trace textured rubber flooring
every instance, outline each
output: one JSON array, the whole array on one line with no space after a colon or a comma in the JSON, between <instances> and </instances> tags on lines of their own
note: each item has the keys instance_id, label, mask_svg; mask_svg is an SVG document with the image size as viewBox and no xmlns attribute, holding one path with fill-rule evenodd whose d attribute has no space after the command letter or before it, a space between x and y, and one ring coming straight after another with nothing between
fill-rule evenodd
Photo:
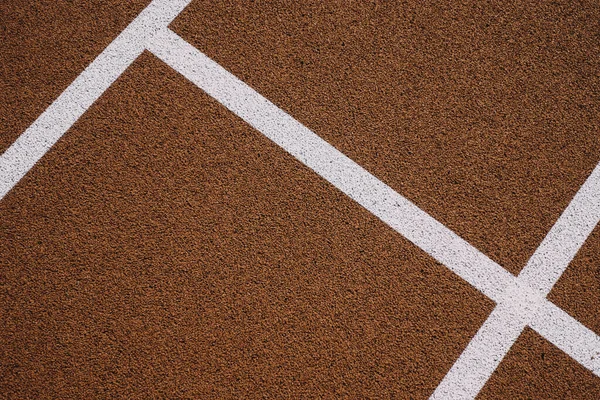
<instances>
[{"instance_id":1,"label":"textured rubber flooring","mask_svg":"<svg viewBox=\"0 0 600 400\"><path fill-rule=\"evenodd\" d=\"M291 6L285 2L271 7L259 7L250 2L225 2L218 6L195 0L171 25L177 33L349 156L514 273L518 273L599 160L600 144L597 133L600 111L597 95L600 91L600 48L597 35L600 30L600 8L558 3L521 2L519 6L450 1L428 6L419 1L400 4L300 1Z\"/></svg>"},{"instance_id":2,"label":"textured rubber flooring","mask_svg":"<svg viewBox=\"0 0 600 400\"><path fill-rule=\"evenodd\" d=\"M36 397L48 390L49 397L132 396L244 397L248 395L282 397L317 397L323 393L368 397L403 393L421 398L432 392L491 310L491 302L317 176L150 55L143 55L2 203L3 265L9 290L5 302L3 346L12 365L4 376L14 397Z\"/></svg>"},{"instance_id":3,"label":"textured rubber flooring","mask_svg":"<svg viewBox=\"0 0 600 400\"><path fill-rule=\"evenodd\" d=\"M30 1L20 0L1 1L0 8L0 112L0 153L4 151L60 94L82 71L131 21L151 0L85 0L65 1L43 0Z\"/></svg>"},{"instance_id":4,"label":"textured rubber flooring","mask_svg":"<svg viewBox=\"0 0 600 400\"><path fill-rule=\"evenodd\" d=\"M600 317L598 312L600 301L600 229L597 228L588 239L557 284L550 293L549 298L585 324L591 329L600 334Z\"/></svg>"},{"instance_id":5,"label":"textured rubber flooring","mask_svg":"<svg viewBox=\"0 0 600 400\"><path fill-rule=\"evenodd\" d=\"M600 395L600 390L597 377L593 376L558 349L531 330L527 328L517 341L494 374L480 393L477 399L594 399Z\"/></svg>"},{"instance_id":6,"label":"textured rubber flooring","mask_svg":"<svg viewBox=\"0 0 600 400\"><path fill-rule=\"evenodd\" d=\"M244 398L322 398L425 399L431 396L496 306L492 300L378 218L152 54L146 50L0 201L0 399L114 398L233 399ZM435 2L211 2L194 0L170 25L170 29L514 275L518 275L600 160L600 6L590 2ZM38 1L7 1L0 6L0 153L7 149L150 1ZM600 399L600 378L535 331L526 327L476 397L482 399ZM548 299L600 336L600 230L596 228L548 295Z\"/></svg>"}]
</instances>

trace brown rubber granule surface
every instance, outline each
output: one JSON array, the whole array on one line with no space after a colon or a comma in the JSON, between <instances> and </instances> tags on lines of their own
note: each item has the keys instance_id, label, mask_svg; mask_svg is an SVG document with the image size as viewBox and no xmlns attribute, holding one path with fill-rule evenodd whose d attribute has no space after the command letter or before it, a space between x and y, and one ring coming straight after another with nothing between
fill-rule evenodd
<instances>
[{"instance_id":1,"label":"brown rubber granule surface","mask_svg":"<svg viewBox=\"0 0 600 400\"><path fill-rule=\"evenodd\" d=\"M425 398L430 395L492 309L492 302L250 127L151 55L144 54L0 203L1 238L0 383L5 398Z\"/></svg>"},{"instance_id":2,"label":"brown rubber granule surface","mask_svg":"<svg viewBox=\"0 0 600 400\"><path fill-rule=\"evenodd\" d=\"M0 155L42 113L83 70L139 13L151 1L147 0L76 0L72 1L56 0L0 0Z\"/></svg>"},{"instance_id":3,"label":"brown rubber granule surface","mask_svg":"<svg viewBox=\"0 0 600 400\"><path fill-rule=\"evenodd\" d=\"M493 303L150 54L145 52L0 202L0 399L62 398L428 398L494 307ZM518 2L439 2L195 1L170 25L174 31L514 274L519 272L600 158L600 3L587 1ZM0 3L0 155L150 1L18 1ZM600 379L527 327L480 393L480 399L600 399ZM549 299L600 335L600 231L597 227L551 292Z\"/></svg>"},{"instance_id":4,"label":"brown rubber granule surface","mask_svg":"<svg viewBox=\"0 0 600 400\"><path fill-rule=\"evenodd\" d=\"M596 333L600 335L600 228L597 227L592 233L550 293L548 298Z\"/></svg>"},{"instance_id":5,"label":"brown rubber granule surface","mask_svg":"<svg viewBox=\"0 0 600 400\"><path fill-rule=\"evenodd\" d=\"M600 385L597 377L529 328L526 328L478 396L477 400L500 399L543 399L547 400L554 399L600 399Z\"/></svg>"},{"instance_id":6,"label":"brown rubber granule surface","mask_svg":"<svg viewBox=\"0 0 600 400\"><path fill-rule=\"evenodd\" d=\"M343 152L513 273L518 273L599 160L600 90L600 3L591 1L515 2L448 1L436 2L374 2L312 1L276 2L233 1L221 2L194 1L172 24L173 30Z\"/></svg>"}]
</instances>

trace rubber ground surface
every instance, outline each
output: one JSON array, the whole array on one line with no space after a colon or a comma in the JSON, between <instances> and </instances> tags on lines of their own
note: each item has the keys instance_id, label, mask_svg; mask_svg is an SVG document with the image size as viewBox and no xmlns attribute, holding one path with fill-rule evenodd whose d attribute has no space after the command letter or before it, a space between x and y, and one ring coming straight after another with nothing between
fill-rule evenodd
<instances>
[{"instance_id":1,"label":"rubber ground surface","mask_svg":"<svg viewBox=\"0 0 600 400\"><path fill-rule=\"evenodd\" d=\"M146 50L0 201L0 398L429 398L494 309L495 303L182 76ZM502 266L517 276L600 160L600 35L600 6L590 2L531 2L351 3L343 2L206 2L194 0L169 26L173 31ZM0 153L6 149L150 2L12 2L1 5ZM526 327L477 395L480 399L600 399L600 378L532 329ZM600 263L596 228L550 292L547 298L596 334L600 334Z\"/></svg>"}]
</instances>

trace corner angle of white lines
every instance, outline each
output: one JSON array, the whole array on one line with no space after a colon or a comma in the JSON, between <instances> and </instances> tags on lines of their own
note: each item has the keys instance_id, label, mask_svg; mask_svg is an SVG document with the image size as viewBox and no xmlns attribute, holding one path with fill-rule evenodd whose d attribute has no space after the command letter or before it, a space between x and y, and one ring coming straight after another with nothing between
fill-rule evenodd
<instances>
[{"instance_id":1,"label":"corner angle of white lines","mask_svg":"<svg viewBox=\"0 0 600 400\"><path fill-rule=\"evenodd\" d=\"M529 326L600 378L600 337L547 299L547 295L600 219L600 166L596 167L541 244L517 278L513 275L304 126L170 30L167 26L192 0L154 0L74 81L0 157L0 200L4 197L33 166L125 70L146 49L206 92L227 108L427 253L498 304L432 395L431 399L471 399L477 395L525 327Z\"/></svg>"}]
</instances>

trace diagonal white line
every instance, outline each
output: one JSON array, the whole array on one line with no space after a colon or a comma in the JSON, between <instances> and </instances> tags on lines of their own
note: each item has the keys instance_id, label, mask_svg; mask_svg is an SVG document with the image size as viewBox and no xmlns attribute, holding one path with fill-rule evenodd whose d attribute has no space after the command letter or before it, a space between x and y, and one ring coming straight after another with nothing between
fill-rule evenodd
<instances>
[{"instance_id":1,"label":"diagonal white line","mask_svg":"<svg viewBox=\"0 0 600 400\"><path fill-rule=\"evenodd\" d=\"M492 299L497 300L504 289L515 277L411 202L396 192L321 138L171 31L167 29L149 42L149 50L173 68L216 99L226 107L328 181L390 226Z\"/></svg>"},{"instance_id":2,"label":"diagonal white line","mask_svg":"<svg viewBox=\"0 0 600 400\"><path fill-rule=\"evenodd\" d=\"M557 319L556 307L525 282L516 278L447 228L365 170L307 128L171 31L167 29L155 36L149 44L150 51L248 123L408 239L499 304L488 322L484 325L482 338L475 341L475 349L492 354L504 354L513 341L498 341L496 347L486 348L487 338L496 335L505 328L515 339L532 317L536 316L534 328L544 336L588 368L597 373L596 364L589 362L600 348L597 336L572 318L563 318L567 314L562 311L561 319ZM500 360L477 357L477 350L472 357L466 354L468 360L477 360L483 370L493 370ZM555 314L549 315L547 320L537 314L554 310ZM474 373L475 381L485 382L485 377ZM573 335L579 338L575 346L569 343Z\"/></svg>"},{"instance_id":3,"label":"diagonal white line","mask_svg":"<svg viewBox=\"0 0 600 400\"><path fill-rule=\"evenodd\" d=\"M315 134L166 28L191 0L154 0L82 73L0 158L0 199L6 194L122 73L147 46L153 53L207 92L232 111L356 201L383 221L499 304L480 331L482 335L472 341L475 349L486 349L485 343L494 342L496 346L489 346L490 359L464 356L485 370L501 361L493 355L506 352L522 328L527 324L600 377L600 337L541 296L549 291L594 227L598 218L598 167L594 172L592 182L580 190L580 200L571 203L518 279L405 198L401 196ZM503 335L513 339L495 342L496 335ZM460 371L460 363L453 367Z\"/></svg>"},{"instance_id":4,"label":"diagonal white line","mask_svg":"<svg viewBox=\"0 0 600 400\"><path fill-rule=\"evenodd\" d=\"M598 164L586 180L552 228L519 275L519 279L525 280L529 285L545 296L551 290L583 244L600 220L600 164Z\"/></svg>"},{"instance_id":5,"label":"diagonal white line","mask_svg":"<svg viewBox=\"0 0 600 400\"><path fill-rule=\"evenodd\" d=\"M547 301L543 301L600 220L600 163L587 179L551 229L517 278L523 289L520 296L515 292L507 292L506 300L498 305L479 330L432 395L431 399L470 399L475 397L489 379L525 327L529 325L542 335L600 377L600 338L581 324L574 324L575 320L562 310ZM527 318L520 318L514 311L519 309L527 314ZM521 296L530 290L529 300Z\"/></svg>"},{"instance_id":6,"label":"diagonal white line","mask_svg":"<svg viewBox=\"0 0 600 400\"><path fill-rule=\"evenodd\" d=\"M600 336L581 324L563 310L547 300L540 307L530 322L530 326L542 336L555 345L574 359L600 377Z\"/></svg>"},{"instance_id":7,"label":"diagonal white line","mask_svg":"<svg viewBox=\"0 0 600 400\"><path fill-rule=\"evenodd\" d=\"M126 28L69 86L0 157L0 199L2 199L33 166L44 155L145 49L146 41L155 33L169 24L191 0L154 0Z\"/></svg>"},{"instance_id":8,"label":"diagonal white line","mask_svg":"<svg viewBox=\"0 0 600 400\"><path fill-rule=\"evenodd\" d=\"M472 399L478 394L500 362L504 353L505 355L526 326L526 322L515 317L513 309L500 303L492 312L446 375L429 399Z\"/></svg>"},{"instance_id":9,"label":"diagonal white line","mask_svg":"<svg viewBox=\"0 0 600 400\"><path fill-rule=\"evenodd\" d=\"M430 399L473 399L478 394L531 319L539 311L542 304L550 302L521 280L516 279L514 283L508 287L502 299L497 305L433 393ZM569 336L565 335L564 339L568 340Z\"/></svg>"},{"instance_id":10,"label":"diagonal white line","mask_svg":"<svg viewBox=\"0 0 600 400\"><path fill-rule=\"evenodd\" d=\"M493 311L436 389L430 399L474 399L527 325L592 372L600 378L600 337L564 311L549 301L540 301L535 312L526 319L521 316L505 302L499 304Z\"/></svg>"}]
</instances>

